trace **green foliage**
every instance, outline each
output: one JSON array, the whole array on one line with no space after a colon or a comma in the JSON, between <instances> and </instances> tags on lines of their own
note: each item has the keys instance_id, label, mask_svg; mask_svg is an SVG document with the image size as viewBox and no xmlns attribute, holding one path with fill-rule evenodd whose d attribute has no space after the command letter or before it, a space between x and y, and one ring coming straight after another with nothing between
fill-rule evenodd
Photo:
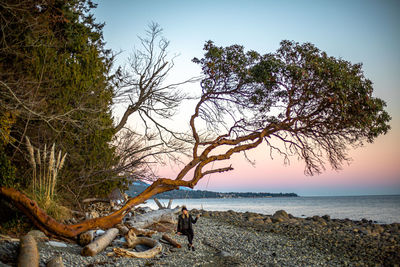
<instances>
[{"instance_id":1,"label":"green foliage","mask_svg":"<svg viewBox=\"0 0 400 267\"><path fill-rule=\"evenodd\" d=\"M279 49L274 53L261 55L253 51L245 52L243 46L235 45L227 47L217 47L210 41L204 45L205 55L202 59L193 58L194 62L200 64L205 75L201 84L203 91L202 99L207 103L200 108L199 115L210 124L222 124L227 127L223 116L235 117L235 123L229 132L229 136L236 138L242 135L268 129L266 139L276 138L283 143L283 149L270 146L286 158L293 154L306 161L306 173L311 174L315 172L319 173L324 167L323 152L334 169L340 168L342 162L348 160L346 155L347 145L361 145L364 141L371 142L381 134L385 134L389 129L390 116L384 109L386 105L383 100L373 97L372 81L364 77L361 64L353 64L348 61L329 56L310 43L301 44L290 41L282 41Z\"/></svg>"},{"instance_id":2,"label":"green foliage","mask_svg":"<svg viewBox=\"0 0 400 267\"><path fill-rule=\"evenodd\" d=\"M29 136L34 147L43 149L44 144L57 143L58 148L68 153L68 161L57 182L58 191L77 200L84 195L96 195L107 191L103 188L117 184L112 178L116 175L111 170L117 161L115 150L110 144L114 133L111 112L113 90L108 81L113 77L110 72L113 56L109 50L105 49L102 34L103 24L97 24L89 12L95 5L90 1L83 0L53 1L38 2L31 0L17 1L2 1L0 8L1 15L0 22L4 26L1 30L2 37L0 41L0 79L5 85L0 86L1 119L8 113L15 114L16 118L12 125L3 123L13 143L5 146L5 153L14 165L18 167L17 172L18 182L26 189L32 181L28 158L24 153L24 135Z\"/></svg>"},{"instance_id":3,"label":"green foliage","mask_svg":"<svg viewBox=\"0 0 400 267\"><path fill-rule=\"evenodd\" d=\"M0 186L18 188L19 186L15 181L15 168L11 163L9 159L5 153L2 146L0 144Z\"/></svg>"}]
</instances>

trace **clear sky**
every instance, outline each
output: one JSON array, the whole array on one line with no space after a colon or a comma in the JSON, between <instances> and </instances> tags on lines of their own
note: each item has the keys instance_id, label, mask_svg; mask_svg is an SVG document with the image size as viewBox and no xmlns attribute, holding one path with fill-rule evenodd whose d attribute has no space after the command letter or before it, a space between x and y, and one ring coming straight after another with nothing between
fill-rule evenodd
<instances>
[{"instance_id":1,"label":"clear sky","mask_svg":"<svg viewBox=\"0 0 400 267\"><path fill-rule=\"evenodd\" d=\"M194 57L202 57L204 41L213 40L219 47L239 43L249 50L255 50L261 53L273 52L278 48L281 40L286 39L302 42L311 42L329 55L342 58L355 63L363 62L365 76L374 82L374 95L387 101L387 109L392 117L391 125L392 129L387 135L379 137L374 143L351 151L352 163L339 172L328 170L322 175L310 177L303 174L304 164L293 158L290 166L284 166L281 158L270 159L268 150L264 146L250 153L251 158L256 161L255 167L246 162L243 157L237 156L232 159L232 164L235 170L229 173L212 175L199 183L197 188L218 191L295 192L301 195L351 195L374 194L400 194L400 103L400 1L378 0L338 0L334 1L314 0L279 1L257 0L218 0L189 1L185 0L154 0L142 1L120 0L97 0L98 6L94 13L98 22L105 22L104 37L108 48L121 52L118 57L117 64L124 64L133 48L138 46L137 36L142 35L150 22L159 23L164 30L164 36L171 42L169 49L171 54L178 54L171 79L181 80L199 75L199 68L190 60ZM170 177L179 170L179 166L158 168L159 174ZM188 105L182 109L182 114L192 114L192 108ZM189 90L199 90L198 85L190 85ZM118 107L114 116L120 116Z\"/></svg>"}]
</instances>

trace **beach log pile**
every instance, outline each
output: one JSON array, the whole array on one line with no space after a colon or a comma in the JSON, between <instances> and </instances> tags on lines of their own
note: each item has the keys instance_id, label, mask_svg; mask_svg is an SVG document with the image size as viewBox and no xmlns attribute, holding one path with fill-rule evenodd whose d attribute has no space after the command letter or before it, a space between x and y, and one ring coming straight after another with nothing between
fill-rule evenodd
<instances>
[{"instance_id":1,"label":"beach log pile","mask_svg":"<svg viewBox=\"0 0 400 267\"><path fill-rule=\"evenodd\" d=\"M119 224L114 228L109 229L101 236L95 239L95 231L93 230L88 231L79 235L78 243L85 246L80 253L84 256L94 256L102 251L120 234L125 236L126 241L125 246L129 248L133 248L140 244L147 245L151 247L148 251L140 252L135 252L117 248L115 248L114 255L118 256L137 257L141 257L146 258L151 257L159 253L162 247L156 240L149 238L157 232L146 228L159 222L176 223L176 214L180 211L179 207L174 209L162 209L153 211L143 214L138 214L123 224ZM169 237L163 238L176 247L180 247L180 244ZM137 237L138 235L142 235L148 238Z\"/></svg>"}]
</instances>

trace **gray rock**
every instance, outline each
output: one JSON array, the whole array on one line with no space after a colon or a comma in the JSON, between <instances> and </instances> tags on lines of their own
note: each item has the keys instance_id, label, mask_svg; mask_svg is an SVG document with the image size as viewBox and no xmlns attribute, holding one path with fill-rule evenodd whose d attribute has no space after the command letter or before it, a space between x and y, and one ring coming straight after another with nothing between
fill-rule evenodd
<instances>
[{"instance_id":1,"label":"gray rock","mask_svg":"<svg viewBox=\"0 0 400 267\"><path fill-rule=\"evenodd\" d=\"M31 235L36 241L47 241L48 239L48 238L42 231L38 230L32 230L27 233L27 234Z\"/></svg>"}]
</instances>

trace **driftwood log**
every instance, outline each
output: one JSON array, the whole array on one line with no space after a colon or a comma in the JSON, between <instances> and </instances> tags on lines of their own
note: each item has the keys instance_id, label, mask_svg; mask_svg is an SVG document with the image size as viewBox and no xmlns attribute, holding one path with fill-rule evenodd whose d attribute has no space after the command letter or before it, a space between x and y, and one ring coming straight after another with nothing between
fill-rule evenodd
<instances>
[{"instance_id":1,"label":"driftwood log","mask_svg":"<svg viewBox=\"0 0 400 267\"><path fill-rule=\"evenodd\" d=\"M131 219L127 221L126 222L125 224L130 228L134 227L135 228L142 228L142 229L146 228L151 225L158 222L164 222L175 223L177 222L177 218L176 214L179 213L180 209L179 206L178 208L172 209L166 209L151 211L147 213L143 214L139 214L135 216Z\"/></svg>"},{"instance_id":2,"label":"driftwood log","mask_svg":"<svg viewBox=\"0 0 400 267\"><path fill-rule=\"evenodd\" d=\"M23 236L20 241L20 250L18 260L18 267L34 267L39 266L39 255L37 247L37 244L33 236L32 236L28 234L24 236Z\"/></svg>"},{"instance_id":3,"label":"driftwood log","mask_svg":"<svg viewBox=\"0 0 400 267\"><path fill-rule=\"evenodd\" d=\"M104 233L104 234L96 239L91 243L87 245L82 249L81 254L84 256L93 256L104 250L116 237L119 233L119 230L116 228L112 228L108 230Z\"/></svg>"},{"instance_id":4,"label":"driftwood log","mask_svg":"<svg viewBox=\"0 0 400 267\"><path fill-rule=\"evenodd\" d=\"M164 205L162 205L162 203L156 198L154 198L154 202L155 202L159 209L165 209Z\"/></svg>"},{"instance_id":5,"label":"driftwood log","mask_svg":"<svg viewBox=\"0 0 400 267\"><path fill-rule=\"evenodd\" d=\"M126 257L139 258L152 258L158 254L162 251L162 247L160 243L157 241L153 239L145 237L137 237L133 242L132 244L131 244L133 248L138 245L141 244L150 247L150 249L142 252L137 252L121 248L115 248L113 249L115 257L116 256Z\"/></svg>"},{"instance_id":6,"label":"driftwood log","mask_svg":"<svg viewBox=\"0 0 400 267\"><path fill-rule=\"evenodd\" d=\"M181 248L182 247L180 243L179 243L175 240L170 237L166 234L163 234L162 237L162 239L166 241L172 245L177 248Z\"/></svg>"},{"instance_id":7,"label":"driftwood log","mask_svg":"<svg viewBox=\"0 0 400 267\"><path fill-rule=\"evenodd\" d=\"M114 226L118 229L119 229L119 234L123 236L127 234L129 230L130 229L126 226L122 224L118 224Z\"/></svg>"},{"instance_id":8,"label":"driftwood log","mask_svg":"<svg viewBox=\"0 0 400 267\"><path fill-rule=\"evenodd\" d=\"M64 267L64 264L61 256L55 256L49 260L46 265L46 267Z\"/></svg>"},{"instance_id":9,"label":"driftwood log","mask_svg":"<svg viewBox=\"0 0 400 267\"><path fill-rule=\"evenodd\" d=\"M167 209L171 209L172 203L173 200L171 199L170 198L167 206Z\"/></svg>"}]
</instances>

